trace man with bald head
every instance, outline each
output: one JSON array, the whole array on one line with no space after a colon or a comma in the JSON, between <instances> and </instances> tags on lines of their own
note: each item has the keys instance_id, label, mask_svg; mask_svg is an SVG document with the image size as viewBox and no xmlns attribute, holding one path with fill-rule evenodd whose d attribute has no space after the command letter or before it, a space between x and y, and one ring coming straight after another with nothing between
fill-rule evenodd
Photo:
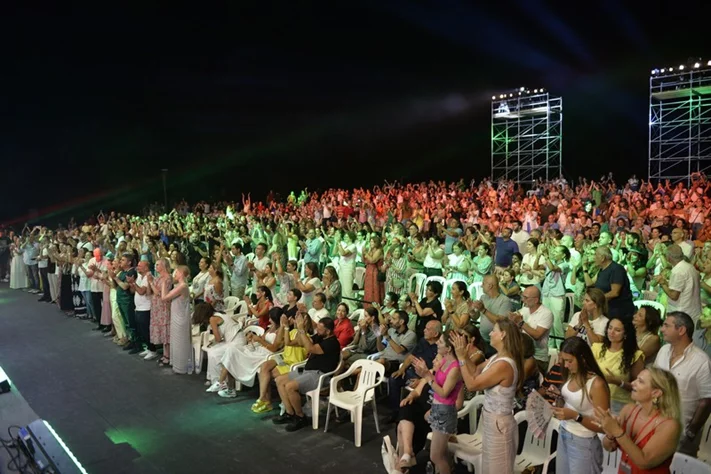
<instances>
[{"instance_id":1,"label":"man with bald head","mask_svg":"<svg viewBox=\"0 0 711 474\"><path fill-rule=\"evenodd\" d=\"M608 302L608 312L607 316L626 318L631 320L632 316L636 311L633 302L633 298L630 286L630 280L624 267L617 262L613 261L611 249L606 246L600 246L595 250L594 263L601 270L594 276L590 275L591 266L587 263L583 263L583 269L586 287L593 286L603 291Z\"/></svg>"},{"instance_id":2,"label":"man with bald head","mask_svg":"<svg viewBox=\"0 0 711 474\"><path fill-rule=\"evenodd\" d=\"M512 307L510 299L499 291L499 286L497 277L493 275L485 275L482 284L483 294L479 301L472 301L470 315L474 321L479 320L480 324L480 333L486 344L485 354L488 358L496 352L490 345L490 334L497 321L501 319L506 318L511 311Z\"/></svg>"},{"instance_id":3,"label":"man with bald head","mask_svg":"<svg viewBox=\"0 0 711 474\"><path fill-rule=\"evenodd\" d=\"M668 297L667 303L668 307L668 312L678 311L688 314L696 324L702 312L700 288L700 276L698 272L694 267L686 258L683 250L681 246L674 244L666 248L666 259L672 267L671 274L668 282L662 273L655 278Z\"/></svg>"},{"instance_id":4,"label":"man with bald head","mask_svg":"<svg viewBox=\"0 0 711 474\"><path fill-rule=\"evenodd\" d=\"M534 358L541 374L547 373L549 360L548 343L550 330L553 325L554 319L552 312L541 303L541 294L539 289L535 286L529 286L523 292L521 298L524 306L519 312L510 314L510 318L519 325L522 331L532 337L534 341L535 351Z\"/></svg>"}]
</instances>

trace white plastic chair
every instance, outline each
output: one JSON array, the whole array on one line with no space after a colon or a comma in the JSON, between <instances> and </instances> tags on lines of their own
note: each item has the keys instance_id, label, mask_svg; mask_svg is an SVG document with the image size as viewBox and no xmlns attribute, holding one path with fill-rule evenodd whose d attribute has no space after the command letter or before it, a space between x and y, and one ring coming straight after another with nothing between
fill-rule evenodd
<instances>
[{"instance_id":1,"label":"white plastic chair","mask_svg":"<svg viewBox=\"0 0 711 474\"><path fill-rule=\"evenodd\" d=\"M354 282L358 289L359 290L363 290L364 288L364 282L366 271L365 267L361 267L357 266L355 269L354 278Z\"/></svg>"},{"instance_id":2,"label":"white plastic chair","mask_svg":"<svg viewBox=\"0 0 711 474\"><path fill-rule=\"evenodd\" d=\"M547 473L550 462L555 458L556 452L551 452L553 432L558 432L559 428L559 421L553 417L548 425L544 439L538 438L529 428L527 430L522 451L516 458L514 468L516 472L522 472L526 469L533 466L543 466L542 472ZM517 422L520 423L519 418L521 416L526 417L526 411L524 410L515 414Z\"/></svg>"},{"instance_id":3,"label":"white plastic chair","mask_svg":"<svg viewBox=\"0 0 711 474\"><path fill-rule=\"evenodd\" d=\"M665 319L666 310L665 306L661 303L655 301L647 300L639 300L632 302L638 310L641 306L649 306L654 308L658 310L662 319Z\"/></svg>"},{"instance_id":4,"label":"white plastic chair","mask_svg":"<svg viewBox=\"0 0 711 474\"><path fill-rule=\"evenodd\" d=\"M565 295L566 299L566 308L567 310L564 316L564 324L567 324L571 320L573 315L575 311L575 294L571 292L567 292Z\"/></svg>"},{"instance_id":5,"label":"white plastic chair","mask_svg":"<svg viewBox=\"0 0 711 474\"><path fill-rule=\"evenodd\" d=\"M470 454L471 456L475 456L475 452L481 452L482 438L482 429L479 423L480 409L483 405L484 401L484 395L478 395L473 398L465 402L463 406L457 413L457 418L463 418L469 415L469 434L458 434L456 437L457 443L448 442L448 449L455 457L458 457L458 453L463 451ZM478 460L473 458L474 462L466 461L460 457L468 466L470 472L481 472L481 469L476 469L480 462L480 455ZM431 441L432 437L430 432L426 438Z\"/></svg>"},{"instance_id":6,"label":"white plastic chair","mask_svg":"<svg viewBox=\"0 0 711 474\"><path fill-rule=\"evenodd\" d=\"M234 314L235 309L241 301L238 297L234 296L229 296L224 298L225 314Z\"/></svg>"},{"instance_id":7,"label":"white plastic chair","mask_svg":"<svg viewBox=\"0 0 711 474\"><path fill-rule=\"evenodd\" d=\"M479 300L483 294L482 282L474 282L469 286L468 290L470 294L470 298L473 300Z\"/></svg>"},{"instance_id":8,"label":"white plastic chair","mask_svg":"<svg viewBox=\"0 0 711 474\"><path fill-rule=\"evenodd\" d=\"M369 360L356 360L345 373L331 378L329 402L324 432L327 432L329 422L331 405L349 411L354 425L355 447L361 447L362 421L364 404L370 401L372 405L377 433L380 433L376 401L374 396L375 388L383 382L385 369L383 365ZM358 378L358 386L355 391L337 391L337 385L339 381L352 375L357 369L361 369Z\"/></svg>"},{"instance_id":9,"label":"white plastic chair","mask_svg":"<svg viewBox=\"0 0 711 474\"><path fill-rule=\"evenodd\" d=\"M349 319L355 324L356 324L365 316L365 312L364 309L357 309L350 314Z\"/></svg>"},{"instance_id":10,"label":"white plastic chair","mask_svg":"<svg viewBox=\"0 0 711 474\"><path fill-rule=\"evenodd\" d=\"M609 452L603 449L603 455L602 474L617 474L619 469L619 465L621 458L622 454L619 449ZM605 435L603 434L597 435L602 439Z\"/></svg>"},{"instance_id":11,"label":"white plastic chair","mask_svg":"<svg viewBox=\"0 0 711 474\"><path fill-rule=\"evenodd\" d=\"M253 333L258 336L263 336L265 332L265 331L262 327L255 325L249 325L244 328L245 333L249 332ZM239 381L235 381L235 390L237 391L241 391L242 387L241 383Z\"/></svg>"},{"instance_id":12,"label":"white plastic chair","mask_svg":"<svg viewBox=\"0 0 711 474\"><path fill-rule=\"evenodd\" d=\"M646 290L642 292L642 299L645 300L653 301L657 301L658 296L658 292L654 291Z\"/></svg>"},{"instance_id":13,"label":"white plastic chair","mask_svg":"<svg viewBox=\"0 0 711 474\"><path fill-rule=\"evenodd\" d=\"M341 358L338 365L334 371L321 374L317 387L317 388L306 393L306 397L311 400L312 412L312 427L314 430L318 429L320 402L320 396L325 380L340 371L344 361ZM292 364L291 371L298 371L299 368L305 367L307 360L293 365Z\"/></svg>"},{"instance_id":14,"label":"white plastic chair","mask_svg":"<svg viewBox=\"0 0 711 474\"><path fill-rule=\"evenodd\" d=\"M422 288L424 282L427 278L426 274L422 273L415 273L410 276L408 280L408 284L407 289L408 293L413 291L419 298L422 293ZM412 287L414 282L414 288Z\"/></svg>"},{"instance_id":15,"label":"white plastic chair","mask_svg":"<svg viewBox=\"0 0 711 474\"><path fill-rule=\"evenodd\" d=\"M670 468L671 474L711 474L711 466L700 460L677 452L674 454Z\"/></svg>"},{"instance_id":16,"label":"white plastic chair","mask_svg":"<svg viewBox=\"0 0 711 474\"><path fill-rule=\"evenodd\" d=\"M701 439L699 448L697 456L698 459L708 464L711 464L711 417L709 417L706 422L701 433Z\"/></svg>"},{"instance_id":17,"label":"white plastic chair","mask_svg":"<svg viewBox=\"0 0 711 474\"><path fill-rule=\"evenodd\" d=\"M558 355L558 350L555 348L549 348L548 350L549 356L549 360L547 372L550 371L553 366L557 363Z\"/></svg>"}]
</instances>

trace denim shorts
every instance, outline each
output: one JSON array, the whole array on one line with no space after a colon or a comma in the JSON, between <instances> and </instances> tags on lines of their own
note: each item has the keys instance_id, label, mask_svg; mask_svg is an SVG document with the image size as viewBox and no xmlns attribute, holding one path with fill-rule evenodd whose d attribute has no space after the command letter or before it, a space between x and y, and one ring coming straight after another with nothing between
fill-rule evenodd
<instances>
[{"instance_id":1,"label":"denim shorts","mask_svg":"<svg viewBox=\"0 0 711 474\"><path fill-rule=\"evenodd\" d=\"M432 404L428 421L429 421L432 431L441 432L447 434L456 434L457 430L457 411L454 405Z\"/></svg>"},{"instance_id":2,"label":"denim shorts","mask_svg":"<svg viewBox=\"0 0 711 474\"><path fill-rule=\"evenodd\" d=\"M319 379L323 372L316 370L304 370L303 372L293 371L289 372L289 380L296 381L299 386L299 391L302 395L318 388Z\"/></svg>"}]
</instances>

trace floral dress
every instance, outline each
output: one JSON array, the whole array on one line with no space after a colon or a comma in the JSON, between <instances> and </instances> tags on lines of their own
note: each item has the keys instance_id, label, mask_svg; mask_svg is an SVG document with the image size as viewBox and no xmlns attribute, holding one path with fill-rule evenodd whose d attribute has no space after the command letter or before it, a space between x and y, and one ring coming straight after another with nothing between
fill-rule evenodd
<instances>
[{"instance_id":1,"label":"floral dress","mask_svg":"<svg viewBox=\"0 0 711 474\"><path fill-rule=\"evenodd\" d=\"M150 340L152 344L166 344L170 343L170 313L171 301L162 301L161 296L161 292L157 292L152 294L150 325ZM157 278L155 281L155 286L161 288L163 284L164 278L168 280L167 292L172 289L172 278L169 276Z\"/></svg>"}]
</instances>

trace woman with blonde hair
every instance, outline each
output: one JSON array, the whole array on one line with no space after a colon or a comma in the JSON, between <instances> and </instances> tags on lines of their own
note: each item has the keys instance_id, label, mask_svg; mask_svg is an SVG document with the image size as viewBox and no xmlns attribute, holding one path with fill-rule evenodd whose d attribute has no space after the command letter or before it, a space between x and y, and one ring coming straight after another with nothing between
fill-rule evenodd
<instances>
[{"instance_id":1,"label":"woman with blonde hair","mask_svg":"<svg viewBox=\"0 0 711 474\"><path fill-rule=\"evenodd\" d=\"M576 313L572 316L565 334L566 338L577 336L581 338L590 344L603 341L609 319L605 315L608 309L607 302L604 291L593 287L586 289L581 311Z\"/></svg>"},{"instance_id":2,"label":"woman with blonde hair","mask_svg":"<svg viewBox=\"0 0 711 474\"><path fill-rule=\"evenodd\" d=\"M515 323L508 319L502 319L496 323L490 334L490 344L498 351L495 355L472 371L466 363L468 354L466 341L464 337L455 333L450 333L466 389L472 392L483 390L485 395L482 416L483 429L482 462L483 472L497 472L501 474L513 473L518 444L518 428L513 413L515 394L523 385L523 346L522 333Z\"/></svg>"},{"instance_id":3,"label":"woman with blonde hair","mask_svg":"<svg viewBox=\"0 0 711 474\"><path fill-rule=\"evenodd\" d=\"M674 376L669 372L653 366L642 371L632 383L632 399L634 403L626 405L622 410L618 420L610 412L596 408L597 421L606 434L602 446L608 451L621 450L620 472L636 474L669 473L671 463L681 435L681 403L678 385Z\"/></svg>"}]
</instances>

